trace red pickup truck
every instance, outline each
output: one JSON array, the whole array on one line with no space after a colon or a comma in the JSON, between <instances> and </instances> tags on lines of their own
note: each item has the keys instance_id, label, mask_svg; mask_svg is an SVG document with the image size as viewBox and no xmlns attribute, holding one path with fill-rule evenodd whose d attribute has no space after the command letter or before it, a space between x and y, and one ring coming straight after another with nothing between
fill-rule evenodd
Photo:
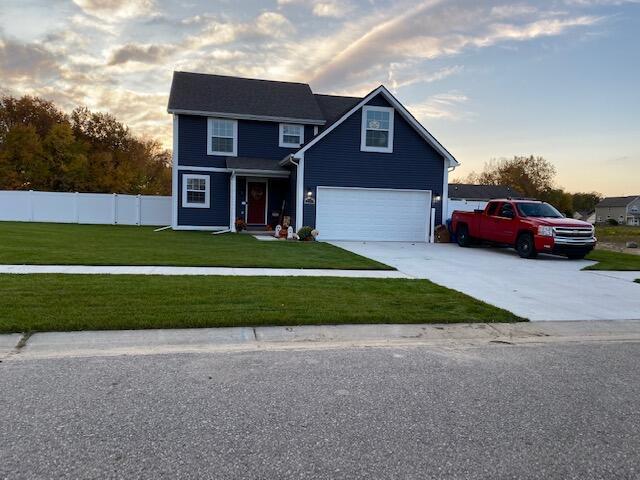
<instances>
[{"instance_id":1,"label":"red pickup truck","mask_svg":"<svg viewBox=\"0 0 640 480\"><path fill-rule=\"evenodd\" d=\"M471 212L453 211L451 227L460 246L467 247L478 241L514 247L522 258L533 258L539 253L565 255L571 259L581 259L595 247L596 243L593 226L587 222L566 218L551 205L540 201L501 199L489 201L484 210Z\"/></svg>"}]
</instances>

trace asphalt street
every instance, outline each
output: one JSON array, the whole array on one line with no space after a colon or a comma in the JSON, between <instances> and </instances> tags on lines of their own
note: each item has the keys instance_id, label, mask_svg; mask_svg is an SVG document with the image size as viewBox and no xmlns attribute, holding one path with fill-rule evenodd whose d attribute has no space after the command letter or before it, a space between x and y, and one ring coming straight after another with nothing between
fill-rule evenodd
<instances>
[{"instance_id":1,"label":"asphalt street","mask_svg":"<svg viewBox=\"0 0 640 480\"><path fill-rule=\"evenodd\" d=\"M293 478L461 478L640 478L640 342L593 342L520 345L494 344L481 346L308 349L303 351L261 351L6 360L0 363L0 478L150 478L282 479Z\"/></svg>"}]
</instances>

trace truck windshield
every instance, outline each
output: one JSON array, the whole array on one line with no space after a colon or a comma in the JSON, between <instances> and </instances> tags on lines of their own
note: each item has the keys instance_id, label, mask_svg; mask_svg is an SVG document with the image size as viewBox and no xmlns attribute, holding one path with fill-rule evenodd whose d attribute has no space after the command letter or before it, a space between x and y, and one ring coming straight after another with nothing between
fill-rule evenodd
<instances>
[{"instance_id":1,"label":"truck windshield","mask_svg":"<svg viewBox=\"0 0 640 480\"><path fill-rule=\"evenodd\" d=\"M549 204L545 203L518 203L517 206L519 212L521 216L526 217L560 218L563 218L562 214Z\"/></svg>"}]
</instances>

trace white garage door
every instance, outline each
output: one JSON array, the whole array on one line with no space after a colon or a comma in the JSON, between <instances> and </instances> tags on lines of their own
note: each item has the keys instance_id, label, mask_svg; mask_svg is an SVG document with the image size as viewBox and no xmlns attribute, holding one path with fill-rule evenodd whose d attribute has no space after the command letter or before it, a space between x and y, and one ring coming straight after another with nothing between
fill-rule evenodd
<instances>
[{"instance_id":1,"label":"white garage door","mask_svg":"<svg viewBox=\"0 0 640 480\"><path fill-rule=\"evenodd\" d=\"M427 240L431 208L431 192L427 190L404 190L328 187L318 187L316 206L316 227L319 232L319 240L357 240L380 241L417 241L422 242Z\"/></svg>"}]
</instances>

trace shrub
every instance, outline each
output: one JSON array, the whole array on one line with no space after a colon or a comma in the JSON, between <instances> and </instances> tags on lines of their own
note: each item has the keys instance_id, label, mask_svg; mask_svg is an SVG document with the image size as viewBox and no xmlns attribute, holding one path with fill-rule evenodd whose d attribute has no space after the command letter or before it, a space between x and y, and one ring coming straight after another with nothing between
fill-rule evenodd
<instances>
[{"instance_id":1,"label":"shrub","mask_svg":"<svg viewBox=\"0 0 640 480\"><path fill-rule=\"evenodd\" d=\"M303 226L297 233L300 240L303 241L307 241L314 240L314 238L312 234L312 228L308 226Z\"/></svg>"},{"instance_id":2,"label":"shrub","mask_svg":"<svg viewBox=\"0 0 640 480\"><path fill-rule=\"evenodd\" d=\"M619 224L620 223L616 220L612 218L608 219L607 220L607 224L611 226L618 226Z\"/></svg>"}]
</instances>

